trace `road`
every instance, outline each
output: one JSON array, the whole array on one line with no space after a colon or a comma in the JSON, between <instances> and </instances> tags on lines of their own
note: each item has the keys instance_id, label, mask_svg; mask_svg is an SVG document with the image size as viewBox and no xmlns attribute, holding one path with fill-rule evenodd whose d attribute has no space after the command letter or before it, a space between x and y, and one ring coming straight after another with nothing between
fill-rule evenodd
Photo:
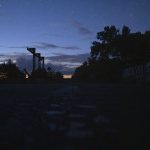
<instances>
[{"instance_id":1,"label":"road","mask_svg":"<svg viewBox=\"0 0 150 150\"><path fill-rule=\"evenodd\" d=\"M26 150L39 149L70 150L83 149L87 150L94 149L96 150L103 149L101 150L114 149L118 150L123 149L135 149L139 148L143 149L144 146L150 146L150 131L149 129L150 121L149 117L150 113L150 95L149 93L150 85L132 84L107 84L77 83L61 83L59 84L6 84L0 85L0 149L16 149L20 150L24 149Z\"/></svg>"}]
</instances>

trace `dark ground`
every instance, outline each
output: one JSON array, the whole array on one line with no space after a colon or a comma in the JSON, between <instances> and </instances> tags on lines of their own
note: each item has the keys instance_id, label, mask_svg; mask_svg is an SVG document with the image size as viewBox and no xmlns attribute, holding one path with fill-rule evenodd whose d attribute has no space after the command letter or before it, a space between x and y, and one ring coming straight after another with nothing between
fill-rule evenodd
<instances>
[{"instance_id":1,"label":"dark ground","mask_svg":"<svg viewBox=\"0 0 150 150\"><path fill-rule=\"evenodd\" d=\"M125 85L117 84L112 85L108 84L91 84L83 83L81 84L75 83L59 84L32 84L34 85L26 84L27 85L19 84L18 85L12 84L1 84L0 87L0 150L11 150L9 149L22 150L78 150L80 149L85 150L109 150L113 149L118 150L150 149L150 85L146 84L123 84Z\"/></svg>"}]
</instances>

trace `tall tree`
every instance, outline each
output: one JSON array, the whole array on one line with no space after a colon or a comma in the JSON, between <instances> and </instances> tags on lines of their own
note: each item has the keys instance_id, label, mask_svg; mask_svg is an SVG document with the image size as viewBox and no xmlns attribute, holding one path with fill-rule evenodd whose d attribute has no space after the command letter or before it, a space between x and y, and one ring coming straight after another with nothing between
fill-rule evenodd
<instances>
[{"instance_id":1,"label":"tall tree","mask_svg":"<svg viewBox=\"0 0 150 150\"><path fill-rule=\"evenodd\" d=\"M112 54L112 41L118 36L119 30L116 30L118 29L114 26L108 26L104 28L104 31L100 32L97 33L97 38L99 41L100 42L95 41L91 44L93 44L91 47L91 55L93 59L99 59L108 60L110 55Z\"/></svg>"},{"instance_id":2,"label":"tall tree","mask_svg":"<svg viewBox=\"0 0 150 150\"><path fill-rule=\"evenodd\" d=\"M85 79L85 76L95 76L95 78L102 80L116 80L116 76L119 80L121 73L121 69L123 69L126 65L131 66L136 66L140 64L143 64L150 60L150 31L146 31L145 33L138 32L134 33L131 33L129 27L125 26L124 25L121 31L121 32L114 26L106 26L103 31L97 33L97 41L92 42L91 51L91 56L88 60L88 61L87 65L82 65L76 70L75 74L78 74L78 76L82 76L83 79Z\"/></svg>"}]
</instances>

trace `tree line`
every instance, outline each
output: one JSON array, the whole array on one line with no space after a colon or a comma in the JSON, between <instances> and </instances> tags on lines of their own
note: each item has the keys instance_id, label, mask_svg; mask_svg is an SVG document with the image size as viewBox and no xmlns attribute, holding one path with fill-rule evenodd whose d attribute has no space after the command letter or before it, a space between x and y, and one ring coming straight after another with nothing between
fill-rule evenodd
<instances>
[{"instance_id":1,"label":"tree line","mask_svg":"<svg viewBox=\"0 0 150 150\"><path fill-rule=\"evenodd\" d=\"M92 42L90 56L87 61L84 62L81 66L76 69L74 75L73 74L73 79L80 80L86 80L107 81L120 81L122 77L122 70L127 67L147 63L150 59L150 31L146 31L143 33L139 32L133 33L131 32L129 27L127 26L123 26L121 30L118 29L114 26L106 26L103 31L97 33L97 41Z\"/></svg>"},{"instance_id":2,"label":"tree line","mask_svg":"<svg viewBox=\"0 0 150 150\"><path fill-rule=\"evenodd\" d=\"M53 70L49 67L47 69L39 68L34 71L33 71L30 73L27 72L25 68L24 71L19 69L16 64L17 63L12 63L11 59L9 59L7 63L0 64L0 81L24 81L22 80L34 81L38 80L39 81L59 81L63 80L63 74L61 72L57 72Z\"/></svg>"}]
</instances>

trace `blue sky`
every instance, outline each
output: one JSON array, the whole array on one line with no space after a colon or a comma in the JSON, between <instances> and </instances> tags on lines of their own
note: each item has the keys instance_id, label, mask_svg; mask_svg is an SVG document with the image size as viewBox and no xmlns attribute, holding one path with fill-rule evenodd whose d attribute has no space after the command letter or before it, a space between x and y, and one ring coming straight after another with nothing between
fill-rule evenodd
<instances>
[{"instance_id":1,"label":"blue sky","mask_svg":"<svg viewBox=\"0 0 150 150\"><path fill-rule=\"evenodd\" d=\"M149 20L150 12L150 0L132 0L128 1L122 0L58 0L0 0L0 49L1 59L6 55L14 59L24 56L29 55L25 48L32 46L36 47L38 52L47 57L47 62L60 66L66 64L65 67L69 67L69 62L71 66L76 66L82 63L78 59L83 60L87 58L90 51L90 48L92 41L96 40L96 32L103 30L104 26L111 25L116 25L116 27L120 28L124 25L128 25L133 32L140 31L150 30L150 18ZM26 62L24 62L24 67L26 67ZM13 57L10 55L16 55Z\"/></svg>"}]
</instances>

